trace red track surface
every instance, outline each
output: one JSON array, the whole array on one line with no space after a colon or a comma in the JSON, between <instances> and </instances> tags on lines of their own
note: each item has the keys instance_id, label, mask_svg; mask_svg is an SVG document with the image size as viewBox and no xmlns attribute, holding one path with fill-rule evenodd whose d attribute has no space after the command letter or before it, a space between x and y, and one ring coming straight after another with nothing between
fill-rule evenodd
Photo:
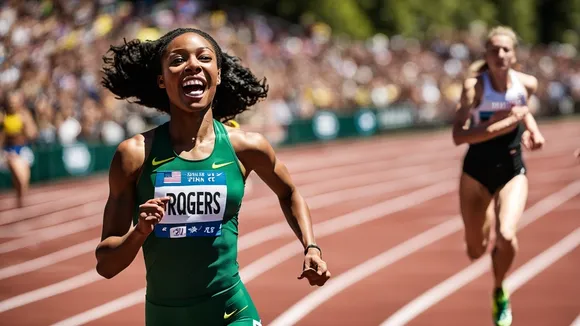
<instances>
[{"instance_id":1,"label":"red track surface","mask_svg":"<svg viewBox=\"0 0 580 326\"><path fill-rule=\"evenodd\" d=\"M444 222L458 220L457 180L465 147L453 147L449 132L439 132L306 146L278 151L310 205L318 241L334 277L323 289L310 287L305 280L297 281L302 261L299 243L290 232L275 198L257 178L251 178L241 214L239 262L242 276L261 314L264 325L269 324L295 304L311 294L318 297L317 301L308 301L308 312L284 315L300 325L379 325L410 302L469 266L473 267L464 253L461 228L454 224L454 229L426 244L401 254L383 267L366 269L369 260L394 248L409 248L406 241ZM144 266L140 254L129 268L112 280L101 279L94 271L95 261L93 251L100 233L101 214L107 194L106 177L99 177L32 187L26 208L14 209L13 193L0 193L0 319L3 325L50 325L69 319L60 325L144 325L143 292L125 296L144 287ZM580 120L540 124L548 141L544 151L525 154L530 179L529 216L536 214L535 219L519 231L520 252L510 273L519 279L518 269L580 227L580 164L571 157L574 149L580 146ZM545 269L531 268L531 277L522 282L513 294L514 325L539 326L569 326L580 313L580 240L577 231L574 244ZM454 290L424 306L408 325L490 325L490 295L492 280L489 270L485 270ZM568 196L558 205L554 205L568 185ZM355 271L367 273L353 282L352 276ZM268 231L256 231L268 226ZM82 319L68 318L80 315Z\"/></svg>"}]
</instances>

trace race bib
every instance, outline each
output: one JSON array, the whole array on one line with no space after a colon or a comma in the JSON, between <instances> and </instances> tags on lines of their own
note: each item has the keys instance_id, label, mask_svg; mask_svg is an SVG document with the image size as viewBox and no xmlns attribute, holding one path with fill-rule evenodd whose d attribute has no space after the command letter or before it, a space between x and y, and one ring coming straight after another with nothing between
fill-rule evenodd
<instances>
[{"instance_id":1,"label":"race bib","mask_svg":"<svg viewBox=\"0 0 580 326\"><path fill-rule=\"evenodd\" d=\"M165 215L159 224L155 225L155 236L163 238L176 238L210 236L220 236L223 219L225 213L227 194L226 177L224 171L159 171L156 176L155 185L155 197L170 197L165 209Z\"/></svg>"}]
</instances>

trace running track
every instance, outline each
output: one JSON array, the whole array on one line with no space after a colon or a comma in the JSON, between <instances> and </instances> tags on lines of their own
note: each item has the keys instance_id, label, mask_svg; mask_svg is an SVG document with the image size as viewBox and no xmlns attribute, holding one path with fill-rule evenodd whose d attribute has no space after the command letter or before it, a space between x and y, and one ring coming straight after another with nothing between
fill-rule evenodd
<instances>
[{"instance_id":1,"label":"running track","mask_svg":"<svg viewBox=\"0 0 580 326\"><path fill-rule=\"evenodd\" d=\"M301 247L286 224L275 198L256 177L250 178L240 218L239 262L242 276L261 314L263 325L490 325L490 295L492 280L487 256L471 264L464 254L461 222L458 213L457 184L464 147L454 147L447 130L420 134L393 136L279 150L279 156L285 162L310 205L316 234L333 277L323 288L311 288L305 280L297 280L302 264ZM144 265L140 254L129 268L112 280L105 280L96 274L94 252L100 233L101 214L107 194L106 176L33 187L25 208L15 210L11 192L0 194L0 319L4 325L143 325ZM569 326L580 314L580 166L571 155L580 144L580 120L541 123L548 145L543 151L525 154L530 178L530 190L527 208L519 227L520 252L506 282L513 293L514 325L539 326Z\"/></svg>"}]
</instances>

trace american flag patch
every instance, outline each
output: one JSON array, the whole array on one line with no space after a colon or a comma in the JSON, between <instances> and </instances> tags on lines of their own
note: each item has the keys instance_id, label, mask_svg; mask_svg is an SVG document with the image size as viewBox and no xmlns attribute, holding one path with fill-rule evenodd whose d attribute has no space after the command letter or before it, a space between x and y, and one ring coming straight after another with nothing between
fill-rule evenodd
<instances>
[{"instance_id":1,"label":"american flag patch","mask_svg":"<svg viewBox=\"0 0 580 326\"><path fill-rule=\"evenodd\" d=\"M164 176L163 181L165 183L181 183L181 171L173 171L171 172L164 172Z\"/></svg>"}]
</instances>

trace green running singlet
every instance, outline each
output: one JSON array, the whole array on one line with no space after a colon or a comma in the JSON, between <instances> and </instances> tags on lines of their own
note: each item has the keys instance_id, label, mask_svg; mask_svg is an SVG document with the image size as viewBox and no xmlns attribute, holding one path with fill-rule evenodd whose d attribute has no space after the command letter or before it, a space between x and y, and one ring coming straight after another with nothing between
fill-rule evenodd
<instances>
[{"instance_id":1,"label":"green running singlet","mask_svg":"<svg viewBox=\"0 0 580 326\"><path fill-rule=\"evenodd\" d=\"M214 119L215 143L211 155L203 160L189 160L181 158L173 151L169 135L169 122L156 128L150 152L145 162L137 184L136 199L137 206L152 198L167 196L171 198L166 207L165 216L148 237L142 246L146 268L146 325L153 325L260 325L258 313L239 276L237 259L238 215L244 193L245 181L227 131L222 123ZM132 222L138 222L138 206Z\"/></svg>"}]
</instances>

